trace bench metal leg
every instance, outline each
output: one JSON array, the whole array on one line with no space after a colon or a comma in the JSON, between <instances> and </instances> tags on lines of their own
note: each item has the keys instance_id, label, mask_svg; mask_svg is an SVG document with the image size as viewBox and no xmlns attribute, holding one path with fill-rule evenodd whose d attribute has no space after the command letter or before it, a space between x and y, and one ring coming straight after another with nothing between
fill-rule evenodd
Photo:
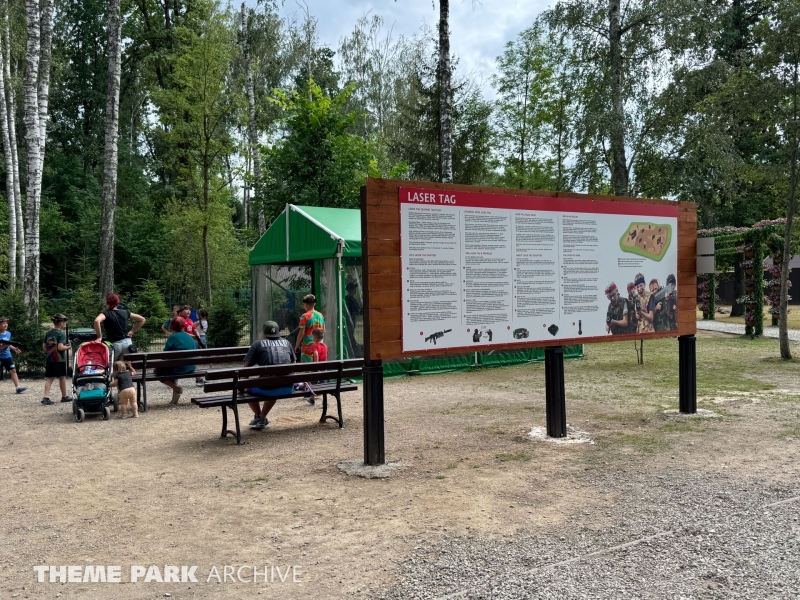
<instances>
[{"instance_id":1,"label":"bench metal leg","mask_svg":"<svg viewBox=\"0 0 800 600\"><path fill-rule=\"evenodd\" d=\"M141 385L138 381L137 384L137 392L136 399L137 407L141 410L143 411L143 407L141 399Z\"/></svg>"},{"instance_id":2,"label":"bench metal leg","mask_svg":"<svg viewBox=\"0 0 800 600\"><path fill-rule=\"evenodd\" d=\"M147 394L146 377L146 373L143 373L142 388L142 412L147 412Z\"/></svg>"},{"instance_id":3,"label":"bench metal leg","mask_svg":"<svg viewBox=\"0 0 800 600\"><path fill-rule=\"evenodd\" d=\"M237 445L243 445L244 443L242 440L240 426L239 416L237 403L234 401L232 404L232 408L234 416L236 431Z\"/></svg>"},{"instance_id":4,"label":"bench metal leg","mask_svg":"<svg viewBox=\"0 0 800 600\"><path fill-rule=\"evenodd\" d=\"M336 394L337 407L338 415L338 424L340 429L343 428L343 419L341 403L340 394Z\"/></svg>"},{"instance_id":5,"label":"bench metal leg","mask_svg":"<svg viewBox=\"0 0 800 600\"><path fill-rule=\"evenodd\" d=\"M321 417L319 421L321 423L325 422L327 415L328 404L327 401L327 393L323 393L323 402L322 413Z\"/></svg>"},{"instance_id":6,"label":"bench metal leg","mask_svg":"<svg viewBox=\"0 0 800 600\"><path fill-rule=\"evenodd\" d=\"M236 431L228 430L228 417L227 412L228 406L224 405L220 407L222 411L222 427L221 438L225 438L229 435L236 438L239 445L244 444L241 440L241 433L239 427L238 412L235 408L235 403L232 408L234 412L236 427Z\"/></svg>"},{"instance_id":7,"label":"bench metal leg","mask_svg":"<svg viewBox=\"0 0 800 600\"><path fill-rule=\"evenodd\" d=\"M332 420L338 424L339 428L343 428L343 421L341 407L340 395L336 394L335 392L331 392L334 397L335 397L337 402L338 418L332 415L327 415L327 393L323 393L323 413L320 419L320 423L324 422L327 420Z\"/></svg>"}]
</instances>

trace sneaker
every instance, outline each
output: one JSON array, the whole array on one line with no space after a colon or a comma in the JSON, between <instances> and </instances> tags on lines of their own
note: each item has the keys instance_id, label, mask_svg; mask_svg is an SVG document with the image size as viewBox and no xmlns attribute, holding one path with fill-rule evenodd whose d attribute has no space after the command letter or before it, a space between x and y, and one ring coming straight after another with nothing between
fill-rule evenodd
<instances>
[{"instance_id":1,"label":"sneaker","mask_svg":"<svg viewBox=\"0 0 800 600\"><path fill-rule=\"evenodd\" d=\"M52 405L56 403L52 402L49 398L43 398L41 402L44 405Z\"/></svg>"},{"instance_id":2,"label":"sneaker","mask_svg":"<svg viewBox=\"0 0 800 600\"><path fill-rule=\"evenodd\" d=\"M265 417L261 417L263 418L259 418L257 424L252 428L259 430L263 430L269 423L268 419Z\"/></svg>"},{"instance_id":3,"label":"sneaker","mask_svg":"<svg viewBox=\"0 0 800 600\"><path fill-rule=\"evenodd\" d=\"M73 400L73 398L69 396L65 397L62 397L61 402L64 403L72 402Z\"/></svg>"},{"instance_id":4,"label":"sneaker","mask_svg":"<svg viewBox=\"0 0 800 600\"><path fill-rule=\"evenodd\" d=\"M201 377L202 378L196 378L195 383L198 385L204 385L205 383L205 379Z\"/></svg>"},{"instance_id":5,"label":"sneaker","mask_svg":"<svg viewBox=\"0 0 800 600\"><path fill-rule=\"evenodd\" d=\"M181 395L183 392L183 388L179 386L173 391L172 397L171 404L175 405L179 402Z\"/></svg>"},{"instance_id":6,"label":"sneaker","mask_svg":"<svg viewBox=\"0 0 800 600\"><path fill-rule=\"evenodd\" d=\"M314 406L315 404L315 399L312 397L305 397L305 399L308 403L309 405Z\"/></svg>"},{"instance_id":7,"label":"sneaker","mask_svg":"<svg viewBox=\"0 0 800 600\"><path fill-rule=\"evenodd\" d=\"M253 428L254 427L259 423L260 419L261 418L257 416L249 423L249 427Z\"/></svg>"},{"instance_id":8,"label":"sneaker","mask_svg":"<svg viewBox=\"0 0 800 600\"><path fill-rule=\"evenodd\" d=\"M22 387L22 386L16 388L16 392L17 394L21 394L27 390L27 387Z\"/></svg>"}]
</instances>

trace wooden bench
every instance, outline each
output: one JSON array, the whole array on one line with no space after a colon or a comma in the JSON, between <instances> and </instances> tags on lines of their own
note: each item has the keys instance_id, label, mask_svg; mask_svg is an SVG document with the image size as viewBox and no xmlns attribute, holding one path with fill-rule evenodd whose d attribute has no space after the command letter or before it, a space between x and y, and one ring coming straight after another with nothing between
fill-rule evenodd
<instances>
[{"instance_id":1,"label":"wooden bench","mask_svg":"<svg viewBox=\"0 0 800 600\"><path fill-rule=\"evenodd\" d=\"M222 439L230 434L236 438L238 444L243 444L238 409L239 404L291 398L301 398L309 394L304 391L295 391L281 396L264 396L249 394L248 390L253 387L267 388L288 387L296 383L308 382L316 394L323 397L322 414L319 423L331 420L337 423L339 428L343 428L343 421L341 403L341 392L357 391L357 385L348 379L363 376L364 359L350 359L345 360L310 363L295 363L283 365L261 366L244 368L211 370L207 372L204 393L224 392L224 394L194 398L190 401L201 408L222 407ZM338 417L328 414L328 394L336 399ZM226 411L231 408L235 423L235 431L228 430L228 416Z\"/></svg>"},{"instance_id":2,"label":"wooden bench","mask_svg":"<svg viewBox=\"0 0 800 600\"><path fill-rule=\"evenodd\" d=\"M250 347L227 347L223 348L200 349L166 352L132 353L124 356L125 362L130 362L138 374L132 378L137 387L137 402L144 413L147 409L147 382L205 377L207 369L197 369L190 373L179 375L156 375L155 368L170 368L194 365L206 365L213 364L218 365L232 363L241 365Z\"/></svg>"}]
</instances>

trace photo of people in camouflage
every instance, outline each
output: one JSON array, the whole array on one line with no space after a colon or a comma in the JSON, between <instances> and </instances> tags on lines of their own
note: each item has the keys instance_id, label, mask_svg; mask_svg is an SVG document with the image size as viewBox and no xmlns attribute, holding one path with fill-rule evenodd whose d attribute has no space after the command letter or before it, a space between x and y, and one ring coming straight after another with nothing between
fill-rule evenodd
<instances>
[{"instance_id":1,"label":"photo of people in camouflage","mask_svg":"<svg viewBox=\"0 0 800 600\"><path fill-rule=\"evenodd\" d=\"M615 282L610 282L604 290L609 303L606 316L606 332L612 335L654 333L678 330L677 282L674 274L668 274L664 287L657 278L652 278L646 288L646 277L641 273L637 273L633 282L627 283L627 298L622 297Z\"/></svg>"}]
</instances>

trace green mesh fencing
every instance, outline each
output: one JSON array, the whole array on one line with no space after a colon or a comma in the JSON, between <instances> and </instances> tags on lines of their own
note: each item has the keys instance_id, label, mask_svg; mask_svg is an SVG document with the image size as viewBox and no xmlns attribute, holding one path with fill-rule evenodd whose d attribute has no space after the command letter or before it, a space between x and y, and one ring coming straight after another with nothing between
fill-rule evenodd
<instances>
[{"instance_id":1,"label":"green mesh fencing","mask_svg":"<svg viewBox=\"0 0 800 600\"><path fill-rule=\"evenodd\" d=\"M462 371L472 368L484 368L521 365L544 361L544 348L530 348L521 350L459 354L432 358L416 357L386 361L383 362L384 378L391 378L412 375L420 375ZM564 346L564 358L583 358L583 345Z\"/></svg>"}]
</instances>

